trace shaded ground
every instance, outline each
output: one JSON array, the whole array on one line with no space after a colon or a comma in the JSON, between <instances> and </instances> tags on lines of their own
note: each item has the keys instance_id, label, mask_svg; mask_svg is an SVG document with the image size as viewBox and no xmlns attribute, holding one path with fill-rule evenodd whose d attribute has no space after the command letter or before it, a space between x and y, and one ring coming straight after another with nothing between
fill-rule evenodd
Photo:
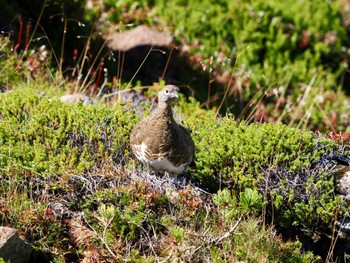
<instances>
[{"instance_id":1,"label":"shaded ground","mask_svg":"<svg viewBox=\"0 0 350 263\"><path fill-rule=\"evenodd\" d=\"M195 95L198 100L202 102L206 101L207 97L207 90L209 85L210 79L208 72L199 69L197 65L192 65L187 56L178 49L165 47L153 47L149 45L143 45L124 52L126 54L115 52L115 58L120 57L123 62L122 67L122 82L129 82L133 77L146 86L151 85L162 80L180 87L182 93L189 95ZM217 83L212 81L211 85L212 89L212 93L216 93L216 89L223 88ZM112 72L117 72L117 66L114 62L114 68L109 69Z\"/></svg>"}]
</instances>

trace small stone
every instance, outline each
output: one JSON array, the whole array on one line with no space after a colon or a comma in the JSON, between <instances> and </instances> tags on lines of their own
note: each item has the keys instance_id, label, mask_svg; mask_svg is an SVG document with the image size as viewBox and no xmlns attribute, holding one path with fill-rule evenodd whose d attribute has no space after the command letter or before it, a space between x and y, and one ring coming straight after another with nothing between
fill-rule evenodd
<instances>
[{"instance_id":1,"label":"small stone","mask_svg":"<svg viewBox=\"0 0 350 263\"><path fill-rule=\"evenodd\" d=\"M338 193L339 194L346 200L350 201L350 167L344 166L346 167L340 166L342 168L339 168L335 174L336 182L336 189Z\"/></svg>"},{"instance_id":2,"label":"small stone","mask_svg":"<svg viewBox=\"0 0 350 263\"><path fill-rule=\"evenodd\" d=\"M0 227L0 258L2 258L7 261L13 263L27 263L29 260L31 253L32 249L31 246L26 243L21 239L19 237L16 230L11 228L4 227Z\"/></svg>"}]
</instances>

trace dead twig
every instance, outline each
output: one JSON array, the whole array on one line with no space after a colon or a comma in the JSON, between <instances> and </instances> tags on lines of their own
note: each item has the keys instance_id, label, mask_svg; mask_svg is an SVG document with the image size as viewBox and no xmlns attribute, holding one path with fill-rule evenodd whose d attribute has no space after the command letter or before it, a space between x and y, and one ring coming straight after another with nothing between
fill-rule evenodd
<instances>
[{"instance_id":1,"label":"dead twig","mask_svg":"<svg viewBox=\"0 0 350 263\"><path fill-rule=\"evenodd\" d=\"M236 229L239 225L243 218L243 214L237 221L234 226L231 227L230 230L220 237L219 236L216 240L215 239L212 243L216 245L217 245L222 241L232 235Z\"/></svg>"},{"instance_id":2,"label":"dead twig","mask_svg":"<svg viewBox=\"0 0 350 263\"><path fill-rule=\"evenodd\" d=\"M107 243L101 235L90 225L85 216L85 213L83 213L83 218L85 222L89 227L92 231L96 233L96 235L105 246L111 255L116 259L117 259L117 257L111 249Z\"/></svg>"}]
</instances>

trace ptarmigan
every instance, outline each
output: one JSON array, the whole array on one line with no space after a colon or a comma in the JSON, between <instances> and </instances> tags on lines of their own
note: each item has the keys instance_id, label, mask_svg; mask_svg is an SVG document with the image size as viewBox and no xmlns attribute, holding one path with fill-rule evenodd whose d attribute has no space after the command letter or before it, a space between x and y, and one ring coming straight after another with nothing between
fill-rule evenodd
<instances>
[{"instance_id":1,"label":"ptarmigan","mask_svg":"<svg viewBox=\"0 0 350 263\"><path fill-rule=\"evenodd\" d=\"M153 110L149 116L139 122L135 127L131 135L130 141L133 153L142 162L150 167L157 172L164 172L171 176L177 177L177 175L182 174L186 168L192 161L194 156L195 146L190 134L188 130L174 120L172 109L172 103L178 99L178 87L171 85L166 85L158 95L158 104L157 108Z\"/></svg>"}]
</instances>

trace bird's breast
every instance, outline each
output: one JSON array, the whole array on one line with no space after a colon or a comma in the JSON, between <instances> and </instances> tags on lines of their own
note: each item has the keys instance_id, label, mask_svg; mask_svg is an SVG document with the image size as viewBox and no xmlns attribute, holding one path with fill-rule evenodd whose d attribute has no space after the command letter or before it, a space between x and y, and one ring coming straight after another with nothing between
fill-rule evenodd
<instances>
[{"instance_id":1,"label":"bird's breast","mask_svg":"<svg viewBox=\"0 0 350 263\"><path fill-rule=\"evenodd\" d=\"M154 170L158 172L163 172L165 171L174 174L182 174L187 166L189 164L187 163L182 163L178 165L176 165L168 159L166 155L158 154L156 155L151 153L148 148L146 144L142 143L141 145L134 145L134 153L137 158L142 162L148 165L149 166Z\"/></svg>"}]
</instances>

